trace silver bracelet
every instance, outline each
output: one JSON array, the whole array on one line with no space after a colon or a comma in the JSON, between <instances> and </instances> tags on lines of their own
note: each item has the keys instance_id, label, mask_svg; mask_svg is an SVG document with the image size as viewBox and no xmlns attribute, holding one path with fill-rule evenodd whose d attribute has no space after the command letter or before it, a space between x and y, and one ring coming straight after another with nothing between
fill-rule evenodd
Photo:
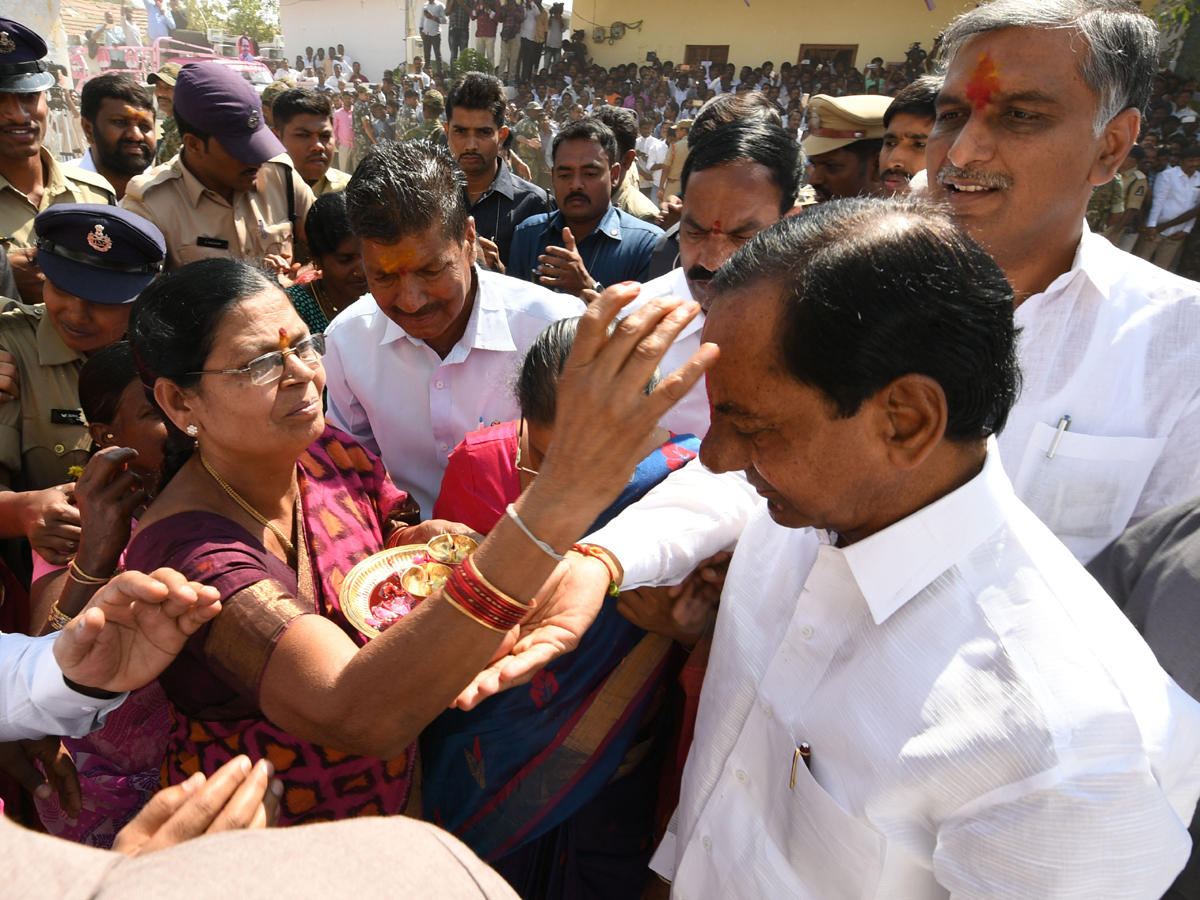
<instances>
[{"instance_id":1,"label":"silver bracelet","mask_svg":"<svg viewBox=\"0 0 1200 900\"><path fill-rule=\"evenodd\" d=\"M506 509L507 514L526 536L544 552L556 560L561 561L566 559L565 555L558 554L551 546L537 538L523 522L518 515L513 504L510 503Z\"/></svg>"}]
</instances>

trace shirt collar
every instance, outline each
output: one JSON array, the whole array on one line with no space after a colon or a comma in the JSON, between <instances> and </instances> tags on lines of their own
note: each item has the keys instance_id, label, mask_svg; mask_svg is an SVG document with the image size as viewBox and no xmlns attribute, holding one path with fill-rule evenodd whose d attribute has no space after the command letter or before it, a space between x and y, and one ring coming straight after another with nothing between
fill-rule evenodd
<instances>
[{"instance_id":1,"label":"shirt collar","mask_svg":"<svg viewBox=\"0 0 1200 900\"><path fill-rule=\"evenodd\" d=\"M986 460L982 471L965 485L896 523L842 551L877 624L881 624L906 603L999 529L1016 497L1000 462L995 437L988 439Z\"/></svg>"},{"instance_id":2,"label":"shirt collar","mask_svg":"<svg viewBox=\"0 0 1200 900\"><path fill-rule=\"evenodd\" d=\"M499 168L492 182L476 202L475 206L490 196L494 192L498 192L506 197L511 201L515 196L515 185L510 171L503 159L499 159Z\"/></svg>"},{"instance_id":3,"label":"shirt collar","mask_svg":"<svg viewBox=\"0 0 1200 900\"><path fill-rule=\"evenodd\" d=\"M1105 299L1109 300L1111 290L1124 274L1123 257L1127 256L1100 235L1092 232L1085 223L1082 236L1069 270L1056 278L1044 291L1043 295L1055 295L1063 292L1079 278L1087 278Z\"/></svg>"},{"instance_id":4,"label":"shirt collar","mask_svg":"<svg viewBox=\"0 0 1200 900\"><path fill-rule=\"evenodd\" d=\"M86 356L69 348L62 340L52 322L48 312L43 312L36 330L36 341L38 352L39 364L45 366L61 365L75 361L83 361Z\"/></svg>"},{"instance_id":5,"label":"shirt collar","mask_svg":"<svg viewBox=\"0 0 1200 900\"><path fill-rule=\"evenodd\" d=\"M40 151L40 156L47 173L42 209L46 208L49 204L49 199L62 193L69 188L59 165L47 149L43 146ZM4 176L0 174L0 191L7 187L17 190ZM27 197L23 191L17 191L21 196L28 203Z\"/></svg>"},{"instance_id":6,"label":"shirt collar","mask_svg":"<svg viewBox=\"0 0 1200 900\"><path fill-rule=\"evenodd\" d=\"M622 240L620 214L618 208L610 203L608 210L605 214L596 228L581 240L577 241L577 244L598 233L618 241ZM555 211L554 215L562 225L566 225L561 209Z\"/></svg>"},{"instance_id":7,"label":"shirt collar","mask_svg":"<svg viewBox=\"0 0 1200 900\"><path fill-rule=\"evenodd\" d=\"M477 266L474 271L477 286L473 305L464 334L443 360L447 364L461 362L472 349L516 352L517 348L513 339L503 301L502 288L511 278L481 271ZM414 345L427 346L423 340L410 336L380 309L379 314L385 316L386 322L380 344L387 344L405 338Z\"/></svg>"},{"instance_id":8,"label":"shirt collar","mask_svg":"<svg viewBox=\"0 0 1200 900\"><path fill-rule=\"evenodd\" d=\"M205 187L187 167L181 154L177 158L175 165L179 167L188 199L193 207L197 207L202 196L207 195L217 202L232 207L236 206L239 196L245 192L235 191L231 200L227 201L214 191Z\"/></svg>"}]
</instances>

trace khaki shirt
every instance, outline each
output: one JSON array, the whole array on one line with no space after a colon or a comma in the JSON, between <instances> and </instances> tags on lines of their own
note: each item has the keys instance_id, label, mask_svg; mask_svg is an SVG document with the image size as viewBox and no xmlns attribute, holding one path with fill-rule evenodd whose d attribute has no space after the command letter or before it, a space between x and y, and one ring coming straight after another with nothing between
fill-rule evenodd
<instances>
[{"instance_id":1,"label":"khaki shirt","mask_svg":"<svg viewBox=\"0 0 1200 900\"><path fill-rule=\"evenodd\" d=\"M683 169L689 154L688 138L682 138L672 145L665 162L666 175L665 194L679 194L681 187L681 177Z\"/></svg>"},{"instance_id":2,"label":"khaki shirt","mask_svg":"<svg viewBox=\"0 0 1200 900\"><path fill-rule=\"evenodd\" d=\"M0 405L0 464L13 472L13 490L41 490L73 480L67 471L70 467L87 465L91 440L84 421L78 393L79 376L86 356L67 347L60 338L42 304L32 305L11 302L0 318L0 348L14 356L20 373L20 399Z\"/></svg>"},{"instance_id":3,"label":"khaki shirt","mask_svg":"<svg viewBox=\"0 0 1200 900\"><path fill-rule=\"evenodd\" d=\"M320 180L311 187L314 198L319 197L326 193L330 193L344 190L352 176L349 174L331 167Z\"/></svg>"},{"instance_id":4,"label":"khaki shirt","mask_svg":"<svg viewBox=\"0 0 1200 900\"><path fill-rule=\"evenodd\" d=\"M37 214L52 205L60 203L116 204L116 199L111 187L103 176L74 166L61 166L44 147L40 152L46 176L40 205L35 207L24 193L15 188L0 174L0 242L5 243L9 251L34 246L34 220Z\"/></svg>"},{"instance_id":5,"label":"khaki shirt","mask_svg":"<svg viewBox=\"0 0 1200 900\"><path fill-rule=\"evenodd\" d=\"M166 269L172 269L204 258L232 257L257 265L268 254L294 256L295 232L288 216L287 185L285 178L290 178L294 187L296 222L301 226L314 200L312 191L294 170L285 153L263 164L258 173L255 190L234 193L231 203L205 187L188 169L179 156L130 180L121 206L153 222L164 234L167 246Z\"/></svg>"},{"instance_id":6,"label":"khaki shirt","mask_svg":"<svg viewBox=\"0 0 1200 900\"><path fill-rule=\"evenodd\" d=\"M660 210L639 188L640 180L632 165L627 171L626 175L612 195L612 204L619 209L644 221L653 223L657 220Z\"/></svg>"}]
</instances>

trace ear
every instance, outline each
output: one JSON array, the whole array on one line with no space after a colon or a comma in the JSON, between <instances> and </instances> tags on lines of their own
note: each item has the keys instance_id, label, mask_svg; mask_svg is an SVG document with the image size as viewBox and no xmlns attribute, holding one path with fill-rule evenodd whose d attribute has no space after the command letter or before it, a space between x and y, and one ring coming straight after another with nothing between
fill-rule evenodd
<instances>
[{"instance_id":1,"label":"ear","mask_svg":"<svg viewBox=\"0 0 1200 900\"><path fill-rule=\"evenodd\" d=\"M206 153L205 142L193 134L187 134L182 137L183 148L185 148L189 157L193 159L197 157L201 157Z\"/></svg>"},{"instance_id":2,"label":"ear","mask_svg":"<svg viewBox=\"0 0 1200 900\"><path fill-rule=\"evenodd\" d=\"M1100 150L1089 176L1090 183L1094 186L1104 185L1113 179L1119 166L1138 137L1142 121L1140 111L1131 107L1119 113L1106 127L1100 139Z\"/></svg>"},{"instance_id":3,"label":"ear","mask_svg":"<svg viewBox=\"0 0 1200 900\"><path fill-rule=\"evenodd\" d=\"M110 426L105 423L89 423L88 428L89 434L96 445L102 448L108 445L106 441L105 435L110 433Z\"/></svg>"},{"instance_id":4,"label":"ear","mask_svg":"<svg viewBox=\"0 0 1200 900\"><path fill-rule=\"evenodd\" d=\"M194 406L190 396L173 382L165 378L158 378L155 384L154 391L154 399L164 413L179 430L186 433L186 429L189 424L196 424L194 418Z\"/></svg>"},{"instance_id":5,"label":"ear","mask_svg":"<svg viewBox=\"0 0 1200 900\"><path fill-rule=\"evenodd\" d=\"M610 188L612 192L616 192L620 185L621 181L621 172L622 168L620 163L615 163L610 169Z\"/></svg>"},{"instance_id":6,"label":"ear","mask_svg":"<svg viewBox=\"0 0 1200 900\"><path fill-rule=\"evenodd\" d=\"M279 139L281 140L282 136L279 130L276 126L272 125L270 129L273 134Z\"/></svg>"},{"instance_id":7,"label":"ear","mask_svg":"<svg viewBox=\"0 0 1200 900\"><path fill-rule=\"evenodd\" d=\"M927 376L916 374L906 374L896 379L882 389L869 401L875 409L880 435L885 445L885 452L891 464L898 469L912 469L918 467L941 442L947 426L948 408L944 391L938 382Z\"/></svg>"},{"instance_id":8,"label":"ear","mask_svg":"<svg viewBox=\"0 0 1200 900\"><path fill-rule=\"evenodd\" d=\"M636 149L629 151L624 155L621 165L622 169L628 169L633 165L636 159Z\"/></svg>"},{"instance_id":9,"label":"ear","mask_svg":"<svg viewBox=\"0 0 1200 900\"><path fill-rule=\"evenodd\" d=\"M509 127L506 125L502 125L499 130L498 134L499 140L499 144L502 145L507 141L510 131Z\"/></svg>"},{"instance_id":10,"label":"ear","mask_svg":"<svg viewBox=\"0 0 1200 900\"><path fill-rule=\"evenodd\" d=\"M80 121L85 138L88 144L91 145L95 143L94 134L94 127L91 121L81 117Z\"/></svg>"}]
</instances>

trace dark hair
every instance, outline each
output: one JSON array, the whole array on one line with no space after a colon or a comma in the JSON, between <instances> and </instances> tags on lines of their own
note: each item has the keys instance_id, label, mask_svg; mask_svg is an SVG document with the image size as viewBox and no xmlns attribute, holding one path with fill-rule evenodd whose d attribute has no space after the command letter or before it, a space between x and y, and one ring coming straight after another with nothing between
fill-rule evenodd
<instances>
[{"instance_id":1,"label":"dark hair","mask_svg":"<svg viewBox=\"0 0 1200 900\"><path fill-rule=\"evenodd\" d=\"M618 164L617 140L611 129L602 121L594 115L588 115L566 125L554 137L552 152L552 158L556 160L558 148L567 140L585 140L599 143L611 166Z\"/></svg>"},{"instance_id":2,"label":"dark hair","mask_svg":"<svg viewBox=\"0 0 1200 900\"><path fill-rule=\"evenodd\" d=\"M153 396L154 384L158 378L164 378L187 390L198 384L201 376L192 373L202 370L213 349L215 336L226 312L242 299L273 289L282 290L273 275L239 260L228 258L208 258L177 268L157 278L140 293L133 306L128 327L129 340L140 378L152 403L161 410ZM195 439L185 434L164 414L167 431L159 490L177 473L193 452Z\"/></svg>"},{"instance_id":3,"label":"dark hair","mask_svg":"<svg viewBox=\"0 0 1200 900\"><path fill-rule=\"evenodd\" d=\"M1200 158L1200 145L1194 144L1188 144L1183 147L1179 154L1179 159Z\"/></svg>"},{"instance_id":4,"label":"dark hair","mask_svg":"<svg viewBox=\"0 0 1200 900\"><path fill-rule=\"evenodd\" d=\"M201 140L207 148L211 135L194 126L182 117L176 109L173 113L181 138L189 134L194 136Z\"/></svg>"},{"instance_id":5,"label":"dark hair","mask_svg":"<svg viewBox=\"0 0 1200 900\"><path fill-rule=\"evenodd\" d=\"M309 88L291 88L278 94L271 105L274 125L280 131L296 116L308 114L332 118L332 109L330 100L323 92Z\"/></svg>"},{"instance_id":6,"label":"dark hair","mask_svg":"<svg viewBox=\"0 0 1200 900\"><path fill-rule=\"evenodd\" d=\"M868 166L872 164L872 157L876 156L882 151L883 139L867 139L855 141L842 148L852 153L858 158L861 170L865 173Z\"/></svg>"},{"instance_id":7,"label":"dark hair","mask_svg":"<svg viewBox=\"0 0 1200 900\"><path fill-rule=\"evenodd\" d=\"M722 94L705 103L695 118L688 137L690 148L703 136L720 125L738 120L753 119L782 127L783 122L778 105L769 100L762 92L755 91L747 94Z\"/></svg>"},{"instance_id":8,"label":"dark hair","mask_svg":"<svg viewBox=\"0 0 1200 900\"><path fill-rule=\"evenodd\" d=\"M305 221L305 228L307 243L311 256L317 258L336 251L338 247L347 238L353 236L347 211L346 197L343 191L327 192L315 200Z\"/></svg>"},{"instance_id":9,"label":"dark hair","mask_svg":"<svg viewBox=\"0 0 1200 900\"><path fill-rule=\"evenodd\" d=\"M638 137L638 128L636 116L629 109L609 106L604 106L592 114L611 129L616 139L619 156L622 160L631 151L635 150Z\"/></svg>"},{"instance_id":10,"label":"dark hair","mask_svg":"<svg viewBox=\"0 0 1200 900\"><path fill-rule=\"evenodd\" d=\"M1131 146L1129 153L1136 161L1143 161L1146 155L1144 147L1136 143Z\"/></svg>"},{"instance_id":11,"label":"dark hair","mask_svg":"<svg viewBox=\"0 0 1200 900\"><path fill-rule=\"evenodd\" d=\"M1001 431L1020 388L1012 289L996 262L953 223L947 211L923 200L854 198L821 203L802 216L787 217L755 237L717 271L712 287L716 296L766 283L781 284L783 310L776 347L784 366L797 380L822 392L840 417L852 417L866 400L901 375L918 373L938 381L947 399L946 438L955 441L975 441Z\"/></svg>"},{"instance_id":12,"label":"dark hair","mask_svg":"<svg viewBox=\"0 0 1200 900\"><path fill-rule=\"evenodd\" d=\"M751 118L722 124L706 133L701 140L693 144L689 139L690 150L681 175L681 192L685 195L690 177L697 172L741 162L761 163L770 170L772 180L781 192L780 209L782 214L794 205L801 183L800 149L795 139L782 127Z\"/></svg>"},{"instance_id":13,"label":"dark hair","mask_svg":"<svg viewBox=\"0 0 1200 900\"><path fill-rule=\"evenodd\" d=\"M918 78L895 94L891 103L883 114L883 125L888 128L893 117L899 114L909 115L918 118L931 120L936 117L936 98L944 83L944 76L926 75Z\"/></svg>"},{"instance_id":14,"label":"dark hair","mask_svg":"<svg viewBox=\"0 0 1200 900\"><path fill-rule=\"evenodd\" d=\"M139 377L129 341L120 341L103 348L89 357L80 370L78 390L81 408L88 423L112 423L118 415L121 396L130 383Z\"/></svg>"},{"instance_id":15,"label":"dark hair","mask_svg":"<svg viewBox=\"0 0 1200 900\"><path fill-rule=\"evenodd\" d=\"M84 82L80 97L80 117L94 123L99 113L103 100L111 98L125 101L137 107L154 111L154 100L149 91L131 75L126 73L106 72Z\"/></svg>"},{"instance_id":16,"label":"dark hair","mask_svg":"<svg viewBox=\"0 0 1200 900\"><path fill-rule=\"evenodd\" d=\"M439 227L445 239L461 242L464 238L467 216L465 193L465 178L447 150L428 141L388 142L375 148L360 163L345 190L348 215L352 233L356 236L388 244L396 243L406 237Z\"/></svg>"},{"instance_id":17,"label":"dark hair","mask_svg":"<svg viewBox=\"0 0 1200 900\"><path fill-rule=\"evenodd\" d=\"M456 81L450 89L445 99L446 117L449 122L456 107L471 110L482 110L490 113L498 129L503 127L507 100L503 82L497 77L478 72L468 72Z\"/></svg>"},{"instance_id":18,"label":"dark hair","mask_svg":"<svg viewBox=\"0 0 1200 900\"><path fill-rule=\"evenodd\" d=\"M557 383L572 349L580 318L576 316L557 320L540 333L525 353L518 375L515 390L522 417L534 426L548 427L553 425L556 417ZM660 383L657 369L644 389L648 395ZM613 322L610 333L616 326Z\"/></svg>"}]
</instances>

